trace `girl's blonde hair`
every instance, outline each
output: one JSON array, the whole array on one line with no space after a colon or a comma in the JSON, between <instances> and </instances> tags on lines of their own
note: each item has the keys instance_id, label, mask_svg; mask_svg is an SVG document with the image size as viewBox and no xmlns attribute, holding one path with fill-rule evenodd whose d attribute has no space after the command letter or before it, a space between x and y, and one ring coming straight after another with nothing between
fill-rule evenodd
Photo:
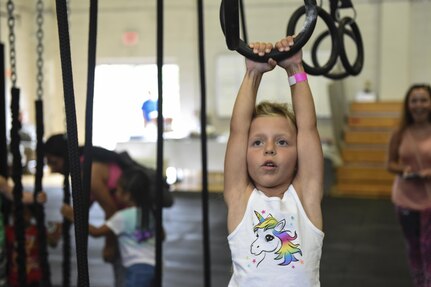
<instances>
[{"instance_id":1,"label":"girl's blonde hair","mask_svg":"<svg viewBox=\"0 0 431 287\"><path fill-rule=\"evenodd\" d=\"M286 103L281 103L265 101L261 101L255 108L253 115L253 119L258 117L265 116L281 116L286 118L290 120L294 125L296 128L296 121L294 113L290 108L288 104Z\"/></svg>"}]
</instances>

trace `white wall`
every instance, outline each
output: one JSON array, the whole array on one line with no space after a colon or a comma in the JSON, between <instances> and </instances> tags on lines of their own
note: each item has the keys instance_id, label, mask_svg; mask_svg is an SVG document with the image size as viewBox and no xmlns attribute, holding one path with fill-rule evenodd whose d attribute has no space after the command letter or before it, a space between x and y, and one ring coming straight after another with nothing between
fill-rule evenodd
<instances>
[{"instance_id":1,"label":"white wall","mask_svg":"<svg viewBox=\"0 0 431 287\"><path fill-rule=\"evenodd\" d=\"M410 84L417 81L431 82L431 22L428 18L428 14L431 9L431 1L385 0L358 0L354 2L357 13L357 22L363 37L365 52L365 61L363 70L360 75L343 80L346 96L350 101L361 88L366 80L371 80L373 87L381 99L401 99ZM156 1L132 0L124 1L104 0L99 2L99 24L97 50L97 63L113 62L138 62L155 63L156 55ZM196 0L165 0L165 35L164 52L165 62L176 63L180 66L181 110L185 118L191 119L200 108L200 91ZM55 12L55 0L45 1L45 122L47 135L65 130L61 70L59 60L57 28ZM32 108L35 91L35 73L36 53L34 1L22 0L14 2L18 17L16 29L17 39L18 84L22 90L22 108L27 110L31 121L34 117ZM83 139L87 65L88 9L89 1L73 0L71 6L70 29L78 126L81 142ZM246 8L249 40L275 41L284 35L290 14L304 2L296 0L283 1L279 0L249 0L244 2ZM228 118L218 118L216 110L216 62L219 55L236 54L226 48L224 37L220 29L219 16L219 0L205 1L205 45L208 106L208 113L220 133L227 129ZM139 33L139 43L134 46L125 46L120 39L125 31L134 31ZM2 14L0 38L7 48L7 23ZM1 10L6 11L5 3L1 3ZM314 91L315 98L319 96L319 91ZM329 129L324 127L322 131L330 133ZM268 81L267 85L280 85ZM310 49L305 45L304 50Z\"/></svg>"}]
</instances>

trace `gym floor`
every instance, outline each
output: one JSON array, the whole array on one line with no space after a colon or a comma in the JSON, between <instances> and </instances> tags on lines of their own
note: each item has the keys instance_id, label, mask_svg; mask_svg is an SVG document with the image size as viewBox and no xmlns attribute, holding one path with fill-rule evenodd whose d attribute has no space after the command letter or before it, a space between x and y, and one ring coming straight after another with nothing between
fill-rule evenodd
<instances>
[{"instance_id":1,"label":"gym floor","mask_svg":"<svg viewBox=\"0 0 431 287\"><path fill-rule=\"evenodd\" d=\"M344 286L353 287L357 286L380 287L412 287L408 272L404 244L399 226L396 221L392 203L386 199L357 199L325 197L323 203L325 237L320 270L321 283L322 287ZM163 272L163 287L200 287L204 285L203 271L202 220L201 200L200 193L178 192L174 194L175 204L164 212L164 222L167 235L163 250L164 261ZM212 193L209 200L212 286L218 287L227 286L230 276L230 255L226 238L226 209L221 194ZM112 287L112 267L101 260L102 239L89 239L88 255L90 286ZM47 220L61 220L58 209L61 204L62 192L57 189L46 189L49 199L46 208ZM49 260L51 264L52 282L55 286L61 286L61 241L58 247L49 249ZM91 223L98 224L103 221L103 212L95 205L90 212ZM76 272L75 261L73 258L72 285L76 282Z\"/></svg>"}]
</instances>

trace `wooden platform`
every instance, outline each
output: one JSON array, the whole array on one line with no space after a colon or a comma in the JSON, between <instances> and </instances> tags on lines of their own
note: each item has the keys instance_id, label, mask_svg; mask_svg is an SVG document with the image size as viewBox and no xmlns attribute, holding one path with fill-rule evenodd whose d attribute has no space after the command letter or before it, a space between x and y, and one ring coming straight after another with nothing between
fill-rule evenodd
<instances>
[{"instance_id":1,"label":"wooden platform","mask_svg":"<svg viewBox=\"0 0 431 287\"><path fill-rule=\"evenodd\" d=\"M357 103L355 102L351 103L349 113L344 131L341 153L344 164L336 169L336 186L331 195L340 196L367 197L389 197L394 177L394 176L386 171L386 164L388 144L393 131L398 125L402 103L390 101L390 102Z\"/></svg>"}]
</instances>

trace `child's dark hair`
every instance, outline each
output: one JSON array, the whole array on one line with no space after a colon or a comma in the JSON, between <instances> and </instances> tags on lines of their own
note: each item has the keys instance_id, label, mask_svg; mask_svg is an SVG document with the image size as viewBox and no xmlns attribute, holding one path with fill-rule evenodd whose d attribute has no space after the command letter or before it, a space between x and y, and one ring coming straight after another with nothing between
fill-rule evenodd
<instances>
[{"instance_id":1,"label":"child's dark hair","mask_svg":"<svg viewBox=\"0 0 431 287\"><path fill-rule=\"evenodd\" d=\"M134 168L130 168L125 170L124 170L118 182L118 186L122 188L126 192L130 193L132 201L135 203L138 210L137 227L137 236L139 241L146 240L154 235L154 203L153 197L150 191L150 179L142 169Z\"/></svg>"}]
</instances>

